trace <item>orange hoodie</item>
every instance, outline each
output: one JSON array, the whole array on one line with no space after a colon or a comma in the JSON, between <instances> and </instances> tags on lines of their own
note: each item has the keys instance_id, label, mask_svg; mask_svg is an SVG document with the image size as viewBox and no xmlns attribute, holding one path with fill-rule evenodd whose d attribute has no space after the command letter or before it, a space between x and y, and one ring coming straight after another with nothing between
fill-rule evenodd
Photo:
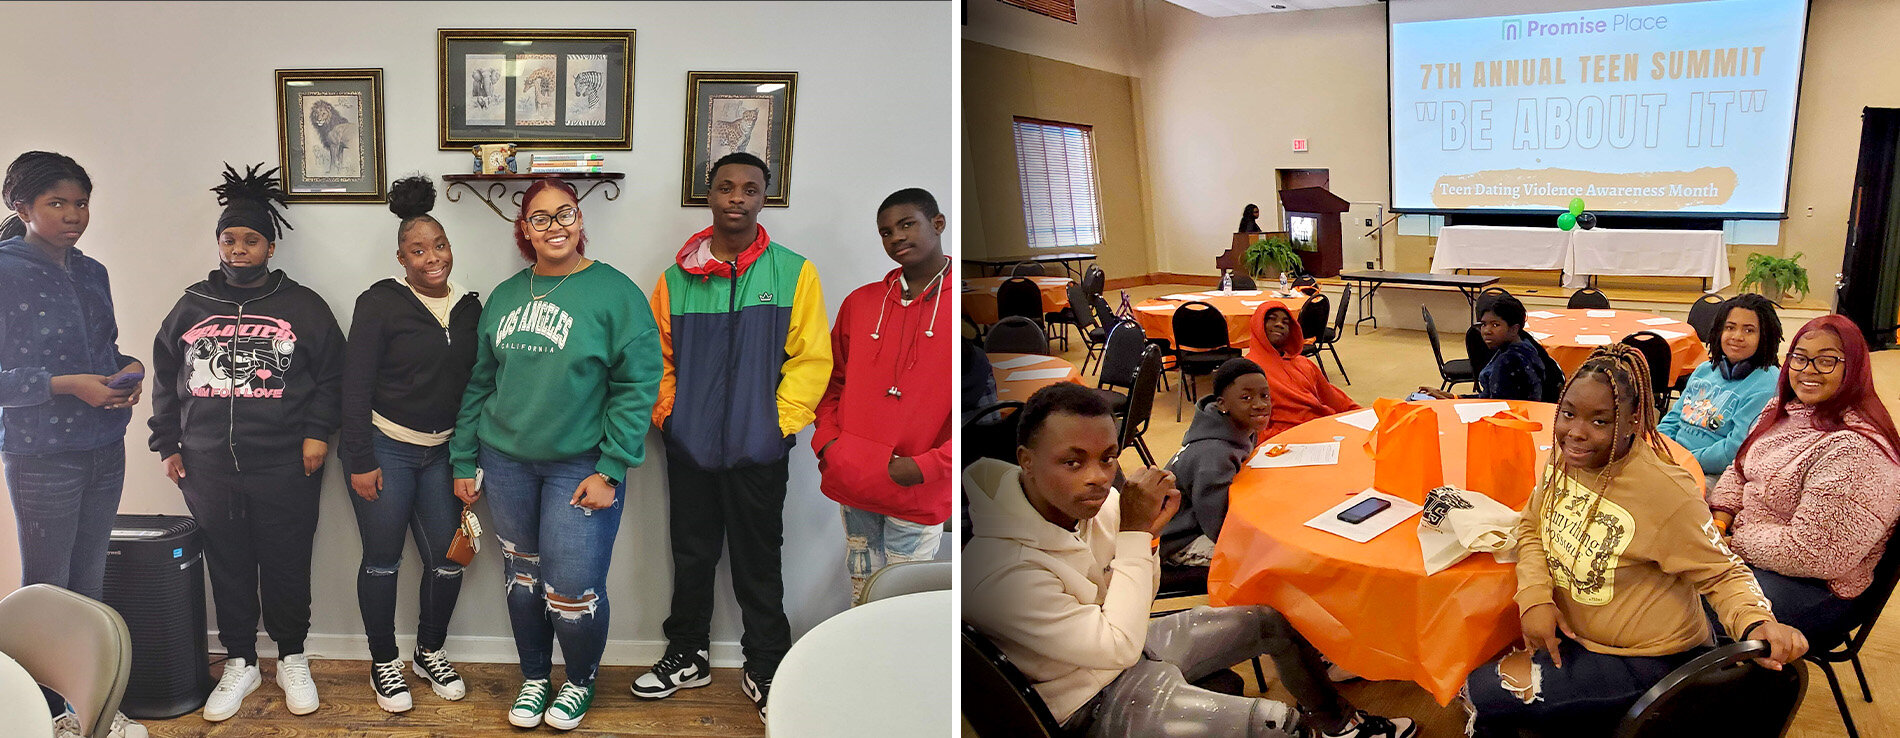
<instances>
[{"instance_id":1,"label":"orange hoodie","mask_svg":"<svg viewBox=\"0 0 1900 738\"><path fill-rule=\"evenodd\" d=\"M1263 439L1269 439L1283 431L1313 419L1361 408L1352 399L1325 379L1317 365L1299 353L1304 340L1297 320L1291 320L1290 330L1276 347L1267 341L1264 324L1267 313L1277 310L1292 317L1290 311L1277 303L1268 302L1261 305L1252 316L1250 324L1252 338L1246 357L1260 366L1268 381L1272 406L1271 424L1260 434Z\"/></svg>"}]
</instances>

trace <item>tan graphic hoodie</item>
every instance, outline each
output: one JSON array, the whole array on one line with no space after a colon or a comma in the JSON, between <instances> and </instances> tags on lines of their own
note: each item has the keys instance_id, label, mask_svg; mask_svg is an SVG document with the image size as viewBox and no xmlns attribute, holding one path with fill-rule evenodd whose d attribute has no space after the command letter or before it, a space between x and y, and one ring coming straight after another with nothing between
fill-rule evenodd
<instances>
[{"instance_id":1,"label":"tan graphic hoodie","mask_svg":"<svg viewBox=\"0 0 1900 738\"><path fill-rule=\"evenodd\" d=\"M1769 604L1745 564L1725 546L1689 472L1657 454L1639 439L1624 458L1608 466L1609 485L1603 490L1595 473L1582 480L1560 474L1547 521L1543 493L1535 494L1518 529L1517 602L1521 614L1537 604L1555 603L1588 650L1611 655L1654 656L1678 653L1704 643L1712 636L1697 596L1707 596L1725 629L1737 639L1750 624L1773 619ZM1602 495L1602 503L1587 527L1583 520L1596 496Z\"/></svg>"},{"instance_id":2,"label":"tan graphic hoodie","mask_svg":"<svg viewBox=\"0 0 1900 738\"><path fill-rule=\"evenodd\" d=\"M1119 532L1119 495L1112 491L1098 514L1070 531L1047 521L1029 503L1022 488L1020 467L986 458L964 470L964 486L974 537L962 553L963 619L987 635L1032 682L1056 718L1063 721L1142 656L1151 605L1159 584L1159 561L1147 532Z\"/></svg>"}]
</instances>

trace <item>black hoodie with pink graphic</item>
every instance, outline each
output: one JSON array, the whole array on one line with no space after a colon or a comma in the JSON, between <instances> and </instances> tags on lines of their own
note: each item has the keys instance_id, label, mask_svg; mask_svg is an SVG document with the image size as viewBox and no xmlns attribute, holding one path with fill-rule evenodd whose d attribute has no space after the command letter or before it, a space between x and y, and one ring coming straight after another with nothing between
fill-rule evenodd
<instances>
[{"instance_id":1,"label":"black hoodie with pink graphic","mask_svg":"<svg viewBox=\"0 0 1900 738\"><path fill-rule=\"evenodd\" d=\"M301 463L304 438L329 442L340 426L345 339L330 309L320 296L277 270L257 288L230 287L219 270L187 290L163 322L155 340L152 371L153 409L149 447L163 458L181 452L226 464L238 471Z\"/></svg>"}]
</instances>

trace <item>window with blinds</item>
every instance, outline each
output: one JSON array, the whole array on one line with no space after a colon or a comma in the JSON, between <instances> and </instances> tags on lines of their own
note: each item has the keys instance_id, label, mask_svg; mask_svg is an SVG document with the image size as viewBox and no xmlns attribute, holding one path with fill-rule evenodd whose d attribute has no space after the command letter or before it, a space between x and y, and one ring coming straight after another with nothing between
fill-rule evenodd
<instances>
[{"instance_id":1,"label":"window with blinds","mask_svg":"<svg viewBox=\"0 0 1900 738\"><path fill-rule=\"evenodd\" d=\"M1075 4L1074 0L1002 0L1004 4L1011 5L1053 18L1071 23L1077 23Z\"/></svg>"},{"instance_id":2,"label":"window with blinds","mask_svg":"<svg viewBox=\"0 0 1900 738\"><path fill-rule=\"evenodd\" d=\"M1099 245L1101 241L1100 214L1090 126L1018 117L1013 122L1028 240L1030 248L1049 248Z\"/></svg>"}]
</instances>

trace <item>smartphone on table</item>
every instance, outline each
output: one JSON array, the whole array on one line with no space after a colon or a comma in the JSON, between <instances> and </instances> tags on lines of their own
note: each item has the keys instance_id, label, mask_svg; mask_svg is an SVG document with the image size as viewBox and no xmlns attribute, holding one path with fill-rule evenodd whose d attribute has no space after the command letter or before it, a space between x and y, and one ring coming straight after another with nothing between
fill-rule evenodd
<instances>
[{"instance_id":1,"label":"smartphone on table","mask_svg":"<svg viewBox=\"0 0 1900 738\"><path fill-rule=\"evenodd\" d=\"M1366 499L1339 513L1337 517L1340 521L1350 524L1358 524L1389 508L1392 504L1387 500L1375 497Z\"/></svg>"}]
</instances>

